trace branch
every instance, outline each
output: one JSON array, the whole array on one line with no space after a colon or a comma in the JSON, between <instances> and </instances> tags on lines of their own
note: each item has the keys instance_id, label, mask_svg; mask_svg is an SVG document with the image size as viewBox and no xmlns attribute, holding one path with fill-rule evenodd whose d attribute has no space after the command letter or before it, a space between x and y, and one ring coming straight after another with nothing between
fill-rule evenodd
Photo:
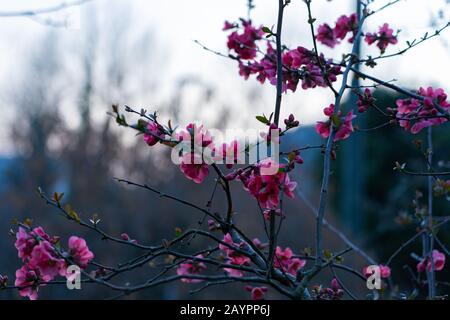
<instances>
[{"instance_id":1,"label":"branch","mask_svg":"<svg viewBox=\"0 0 450 320\"><path fill-rule=\"evenodd\" d=\"M91 1L93 0L77 0L72 2L68 2L64 1L57 5L50 7L40 9L30 10L18 11L0 12L0 17L27 17L50 13L59 11L72 7L82 5Z\"/></svg>"}]
</instances>

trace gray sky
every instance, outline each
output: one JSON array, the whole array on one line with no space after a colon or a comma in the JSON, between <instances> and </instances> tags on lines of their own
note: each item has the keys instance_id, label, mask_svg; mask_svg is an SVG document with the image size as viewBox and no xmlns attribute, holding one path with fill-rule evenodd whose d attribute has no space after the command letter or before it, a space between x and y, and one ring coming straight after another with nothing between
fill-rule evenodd
<instances>
[{"instance_id":1,"label":"gray sky","mask_svg":"<svg viewBox=\"0 0 450 320\"><path fill-rule=\"evenodd\" d=\"M170 94L175 80L186 75L196 76L218 90L219 98L237 112L231 126L238 127L249 123L257 113L270 113L274 103L274 87L268 84L261 86L254 79L245 81L239 76L236 63L216 56L203 50L193 42L194 38L214 50L226 52L226 36L221 30L224 20L236 20L247 13L245 0L174 0L170 1L142 0L96 0L78 9L74 8L49 16L53 19L69 18L72 23L72 28L58 30L59 34L66 35L68 42L76 41L83 31L84 15L94 6L108 15L112 10L118 10L125 5L132 7L134 14L133 32L152 30L160 45L156 49L166 62L157 71L147 70L150 77L159 78L161 101ZM12 113L7 104L8 85L20 77L25 63L34 49L38 48L44 35L53 28L42 25L28 18L15 18L0 18L0 113L5 114L0 121L0 153L11 152L11 144L8 140L4 124L11 121ZM381 61L374 74L386 80L397 79L400 84L413 88L421 86L437 85L450 92L448 77L450 69L450 49L445 44L450 42L450 30L446 30L441 37L430 40L402 56ZM405 0L369 19L365 30L375 30L386 21L395 29L401 29L398 45L389 47L388 53L404 47L406 40L411 40L433 30L429 27L432 17L437 15L438 10L445 7L445 0ZM303 124L314 123L322 118L322 109L333 100L327 89L300 90L287 94L284 101L282 116L293 112ZM290 48L299 45L311 47L304 2L300 0L292 0L292 4L286 10L284 41ZM352 13L353 0L315 0L312 5L318 25L327 21L331 26L339 15ZM276 22L276 0L255 0L256 8L251 15L254 23L270 26ZM59 3L59 0L0 0L0 11L40 8ZM213 105L201 115L191 113L189 109L184 111L185 121L202 120L207 123L214 116L215 110ZM250 105L242 96L253 89L260 98L257 105ZM322 47L326 55L338 57L350 47L342 45L333 51ZM157 105L158 101L147 101L145 96L135 97L130 101L150 105ZM364 53L377 55L377 49L364 47ZM372 8L381 6L388 1L376 0ZM445 19L441 20L441 25L450 19L447 11Z\"/></svg>"}]
</instances>

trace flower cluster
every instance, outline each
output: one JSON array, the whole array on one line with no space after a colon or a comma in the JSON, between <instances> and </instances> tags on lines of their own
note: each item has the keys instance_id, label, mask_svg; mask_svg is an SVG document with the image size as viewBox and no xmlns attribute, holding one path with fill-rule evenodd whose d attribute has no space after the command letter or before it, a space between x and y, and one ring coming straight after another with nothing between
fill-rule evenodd
<instances>
[{"instance_id":1,"label":"flower cluster","mask_svg":"<svg viewBox=\"0 0 450 320\"><path fill-rule=\"evenodd\" d=\"M353 43L358 31L359 25L356 13L354 13L349 16L343 15L338 18L334 28L331 28L326 22L318 27L316 37L317 41L329 47L333 48L341 42L339 41L345 39L348 33L353 33L348 42ZM398 42L397 37L387 23L384 23L376 33L366 33L365 38L365 42L371 45L376 42L377 46L380 50L383 54L389 44L397 44Z\"/></svg>"},{"instance_id":2,"label":"flower cluster","mask_svg":"<svg viewBox=\"0 0 450 320\"><path fill-rule=\"evenodd\" d=\"M228 47L231 52L237 53L236 59L239 63L239 74L246 79L251 75L255 74L257 79L260 83L264 83L266 79L273 85L277 85L277 52L272 46L270 41L267 41L267 48L259 60L257 54L260 50L255 42L262 40L261 33L263 29L253 27L250 22L241 19L242 23L243 33L234 32L228 36ZM300 81L303 89L319 87L326 87L328 82L333 82L337 80L337 76L341 73L341 67L333 64L331 59L326 59L321 53L318 59L315 53L303 47L299 47L292 50L288 50L282 53L283 75L283 91L291 90L295 92ZM239 24L231 24L226 22L224 30L238 28ZM325 75L323 75L320 66L322 66Z\"/></svg>"},{"instance_id":3,"label":"flower cluster","mask_svg":"<svg viewBox=\"0 0 450 320\"><path fill-rule=\"evenodd\" d=\"M219 244L219 249L225 252L227 260L225 261L229 264L237 266L249 266L251 261L249 257L232 249L229 246L237 248L241 248L244 244L237 244L233 242L232 236L228 233L223 237L223 242L227 243L230 246L223 245L225 244ZM243 277L243 271L234 268L223 268L229 275L236 277Z\"/></svg>"},{"instance_id":4,"label":"flower cluster","mask_svg":"<svg viewBox=\"0 0 450 320\"><path fill-rule=\"evenodd\" d=\"M370 89L366 88L363 93L358 95L357 105L358 109L358 112L363 113L373 104L375 100L373 96L372 95L372 91L371 93Z\"/></svg>"},{"instance_id":5,"label":"flower cluster","mask_svg":"<svg viewBox=\"0 0 450 320\"><path fill-rule=\"evenodd\" d=\"M432 253L432 259L434 267L434 271L440 271L444 268L445 264L445 254L437 250L433 250ZM417 271L419 272L423 272L427 269L431 272L433 267L430 260L428 257L423 259L417 264Z\"/></svg>"},{"instance_id":6,"label":"flower cluster","mask_svg":"<svg viewBox=\"0 0 450 320\"><path fill-rule=\"evenodd\" d=\"M165 139L165 135L164 128L159 124L153 121L149 121L145 129L144 137L144 141L150 146L152 146L161 141Z\"/></svg>"},{"instance_id":7,"label":"flower cluster","mask_svg":"<svg viewBox=\"0 0 450 320\"><path fill-rule=\"evenodd\" d=\"M280 199L280 194L283 193L290 198L294 198L294 191L298 183L291 181L287 172L285 165L275 163L272 159L268 158L263 160L255 166L251 167L250 169L240 173L237 178L242 181L245 190L246 190L254 197L255 197L263 209L274 209L278 206ZM273 173L275 174L270 174L267 172ZM273 169L276 172L272 172Z\"/></svg>"},{"instance_id":8,"label":"flower cluster","mask_svg":"<svg viewBox=\"0 0 450 320\"><path fill-rule=\"evenodd\" d=\"M230 51L237 53L237 59L248 60L255 58L258 49L256 43L256 41L261 39L264 34L261 27L256 29L252 24L250 20L241 19L240 23L242 27L242 33L237 30L233 31L228 37L227 46ZM226 21L223 30L225 31L234 29L239 26L236 24L232 24Z\"/></svg>"},{"instance_id":9,"label":"flower cluster","mask_svg":"<svg viewBox=\"0 0 450 320\"><path fill-rule=\"evenodd\" d=\"M209 168L204 155L209 154L205 151L206 147L211 155L214 148L212 135L201 125L197 125L192 123L187 126L185 130L181 130L176 133L176 137L179 142L184 144L184 148L181 149L180 161L180 169L186 177L196 183L202 183L203 181L209 173Z\"/></svg>"},{"instance_id":10,"label":"flower cluster","mask_svg":"<svg viewBox=\"0 0 450 320\"><path fill-rule=\"evenodd\" d=\"M397 36L393 34L393 29L391 29L387 23L384 23L383 25L379 27L379 31L376 33L366 33L365 37L365 41L370 45L371 45L376 42L376 46L380 49L381 53L384 53L386 49L389 44L393 44L394 45L398 43Z\"/></svg>"},{"instance_id":11,"label":"flower cluster","mask_svg":"<svg viewBox=\"0 0 450 320\"><path fill-rule=\"evenodd\" d=\"M448 121L435 106L438 106L446 112L450 112L450 104L447 100L447 95L441 88L435 89L431 87L425 88L427 89L421 87L418 92L425 99L422 101L413 98L405 99L400 99L396 100L397 110L396 116L399 122L400 126L414 134L418 133L423 129L430 126L438 125Z\"/></svg>"},{"instance_id":12,"label":"flower cluster","mask_svg":"<svg viewBox=\"0 0 450 320\"><path fill-rule=\"evenodd\" d=\"M177 269L177 274L181 276L192 275L197 275L201 273L203 271L207 269L207 268L204 262L198 261L194 259L195 260L187 260L183 263L181 263ZM187 283L198 283L202 281L201 279L181 278L181 281ZM201 259L205 258L201 254L196 256L196 258Z\"/></svg>"},{"instance_id":13,"label":"flower cluster","mask_svg":"<svg viewBox=\"0 0 450 320\"><path fill-rule=\"evenodd\" d=\"M70 237L68 243L68 252L59 252L55 249L55 245L59 243L59 237L51 237L44 231L42 227L37 227L29 231L21 227L16 234L16 239L15 246L18 251L18 255L24 263L22 267L16 271L16 278L15 285L21 288L18 293L24 297L26 296L33 300L37 299L38 288L58 276L67 276L66 272L68 265L67 260L77 265L82 269L85 269L90 261L95 257L89 249L84 239L74 236Z\"/></svg>"},{"instance_id":14,"label":"flower cluster","mask_svg":"<svg viewBox=\"0 0 450 320\"><path fill-rule=\"evenodd\" d=\"M349 32L353 34L348 40L351 44L353 42L358 30L358 21L356 13L354 13L349 16L344 15L340 16L336 22L335 26L336 27L332 28L326 23L319 26L317 32L316 39L321 43L332 48L339 44L341 40L345 39L345 38Z\"/></svg>"},{"instance_id":15,"label":"flower cluster","mask_svg":"<svg viewBox=\"0 0 450 320\"><path fill-rule=\"evenodd\" d=\"M296 277L298 271L306 265L306 261L298 258L293 257L293 251L288 247L283 250L281 247L277 246L275 252L274 267L279 269Z\"/></svg>"},{"instance_id":16,"label":"flower cluster","mask_svg":"<svg viewBox=\"0 0 450 320\"><path fill-rule=\"evenodd\" d=\"M336 132L334 137L334 141L342 140L348 138L354 130L353 126L352 121L356 116L353 114L353 110L350 110L344 118L340 110L335 116L334 113L334 104L330 104L330 106L324 109L324 114L330 118L326 121L318 121L315 128L317 133L324 138L329 138L332 124L336 128Z\"/></svg>"},{"instance_id":17,"label":"flower cluster","mask_svg":"<svg viewBox=\"0 0 450 320\"><path fill-rule=\"evenodd\" d=\"M325 288L321 286L316 286L313 288L313 292L314 296L317 300L340 300L343 296L344 292L341 287L337 279L333 278L331 282L331 287L329 288Z\"/></svg>"}]
</instances>

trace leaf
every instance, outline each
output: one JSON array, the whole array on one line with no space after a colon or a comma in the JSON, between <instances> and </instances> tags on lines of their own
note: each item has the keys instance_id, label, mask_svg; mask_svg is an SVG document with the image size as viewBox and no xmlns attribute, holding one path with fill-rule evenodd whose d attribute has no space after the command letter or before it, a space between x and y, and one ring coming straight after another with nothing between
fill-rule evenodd
<instances>
[{"instance_id":1,"label":"leaf","mask_svg":"<svg viewBox=\"0 0 450 320\"><path fill-rule=\"evenodd\" d=\"M182 233L182 229L178 227L175 228L175 233L176 237L179 237Z\"/></svg>"},{"instance_id":2,"label":"leaf","mask_svg":"<svg viewBox=\"0 0 450 320\"><path fill-rule=\"evenodd\" d=\"M26 218L23 223L24 224L29 227L33 226L32 225L32 219L28 218Z\"/></svg>"},{"instance_id":3,"label":"leaf","mask_svg":"<svg viewBox=\"0 0 450 320\"><path fill-rule=\"evenodd\" d=\"M272 34L272 32L268 27L264 26L263 28L262 26L262 31L265 33Z\"/></svg>"},{"instance_id":4,"label":"leaf","mask_svg":"<svg viewBox=\"0 0 450 320\"><path fill-rule=\"evenodd\" d=\"M54 192L53 196L53 200L59 205L64 195L64 193L62 193Z\"/></svg>"},{"instance_id":5,"label":"leaf","mask_svg":"<svg viewBox=\"0 0 450 320\"><path fill-rule=\"evenodd\" d=\"M145 129L148 123L147 122L147 121L140 119L139 119L137 123L136 129L142 132L145 132Z\"/></svg>"},{"instance_id":6,"label":"leaf","mask_svg":"<svg viewBox=\"0 0 450 320\"><path fill-rule=\"evenodd\" d=\"M323 252L325 258L327 259L331 259L333 256L332 252L328 249L325 249Z\"/></svg>"},{"instance_id":7,"label":"leaf","mask_svg":"<svg viewBox=\"0 0 450 320\"><path fill-rule=\"evenodd\" d=\"M289 162L291 162L295 160L296 156L295 152L291 152L288 154L288 158Z\"/></svg>"},{"instance_id":8,"label":"leaf","mask_svg":"<svg viewBox=\"0 0 450 320\"><path fill-rule=\"evenodd\" d=\"M70 219L71 219L79 223L81 222L81 220L78 214L71 208L70 204L67 204L65 208L65 210Z\"/></svg>"},{"instance_id":9,"label":"leaf","mask_svg":"<svg viewBox=\"0 0 450 320\"><path fill-rule=\"evenodd\" d=\"M345 259L341 256L336 256L335 258L335 262L339 264L342 264L344 260Z\"/></svg>"},{"instance_id":10,"label":"leaf","mask_svg":"<svg viewBox=\"0 0 450 320\"><path fill-rule=\"evenodd\" d=\"M270 124L269 120L267 119L265 115L261 116L256 116L256 119L262 123L268 125Z\"/></svg>"}]
</instances>

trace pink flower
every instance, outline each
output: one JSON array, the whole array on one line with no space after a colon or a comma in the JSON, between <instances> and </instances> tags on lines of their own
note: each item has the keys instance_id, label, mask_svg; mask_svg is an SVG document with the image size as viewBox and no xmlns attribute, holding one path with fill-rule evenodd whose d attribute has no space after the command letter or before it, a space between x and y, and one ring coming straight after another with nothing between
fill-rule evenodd
<instances>
[{"instance_id":1,"label":"pink flower","mask_svg":"<svg viewBox=\"0 0 450 320\"><path fill-rule=\"evenodd\" d=\"M393 34L393 31L386 22L379 29L378 33L367 33L365 37L365 41L370 45L378 41L377 46L380 49L381 53L384 53L386 49L389 44L393 44L394 45L398 43L397 37Z\"/></svg>"},{"instance_id":2,"label":"pink flower","mask_svg":"<svg viewBox=\"0 0 450 320\"><path fill-rule=\"evenodd\" d=\"M70 236L68 243L68 252L72 261L80 267L80 268L85 269L87 268L89 262L94 258L94 254L90 251L84 239L76 236Z\"/></svg>"},{"instance_id":3,"label":"pink flower","mask_svg":"<svg viewBox=\"0 0 450 320\"><path fill-rule=\"evenodd\" d=\"M165 136L163 127L155 122L149 121L147 124L146 131L144 134L144 140L149 146L153 146L154 145L163 139L164 139Z\"/></svg>"},{"instance_id":4,"label":"pink flower","mask_svg":"<svg viewBox=\"0 0 450 320\"><path fill-rule=\"evenodd\" d=\"M227 259L226 263L238 266L246 266L250 265L250 258L243 254L239 253L227 246L219 243L219 249L225 251ZM243 271L233 268L224 268L224 272L225 271L232 276L239 277L243 277ZM228 233L224 235L223 241L233 247L239 248L241 246L233 242L232 236Z\"/></svg>"},{"instance_id":5,"label":"pink flower","mask_svg":"<svg viewBox=\"0 0 450 320\"><path fill-rule=\"evenodd\" d=\"M343 140L349 137L350 135L354 130L352 123L352 120L356 117L353 113L353 110L350 110L343 120L343 123L340 124L336 132L334 139L334 141Z\"/></svg>"},{"instance_id":6,"label":"pink flower","mask_svg":"<svg viewBox=\"0 0 450 320\"><path fill-rule=\"evenodd\" d=\"M16 271L16 275L15 286L20 287L19 291L20 297L27 297L31 300L36 300L38 297L38 287L51 280L50 276L41 276L39 271L35 269L31 269L28 265L25 265Z\"/></svg>"},{"instance_id":7,"label":"pink flower","mask_svg":"<svg viewBox=\"0 0 450 320\"><path fill-rule=\"evenodd\" d=\"M127 233L123 233L122 232L121 237L124 241L129 241L130 239L129 235Z\"/></svg>"},{"instance_id":8,"label":"pink flower","mask_svg":"<svg viewBox=\"0 0 450 320\"><path fill-rule=\"evenodd\" d=\"M194 181L194 182L199 184L202 183L209 173L209 169L207 164L203 163L202 156L194 153L187 153L181 158L180 169L187 178Z\"/></svg>"},{"instance_id":9,"label":"pink flower","mask_svg":"<svg viewBox=\"0 0 450 320\"><path fill-rule=\"evenodd\" d=\"M313 288L313 292L316 296L318 300L337 300L341 299L344 293L337 279L333 278L331 282L331 288L324 288L321 286L316 286Z\"/></svg>"},{"instance_id":10,"label":"pink flower","mask_svg":"<svg viewBox=\"0 0 450 320\"><path fill-rule=\"evenodd\" d=\"M441 113L435 108L435 103L448 112L450 109L450 103L447 102L447 96L442 88L435 89L428 87L427 89L420 88L418 92L421 95L425 97L423 103L417 99L399 99L396 101L397 109L397 113L396 115L399 120L399 125L414 134L418 133L423 129L427 127L441 124L448 121L445 117L440 117Z\"/></svg>"},{"instance_id":11,"label":"pink flower","mask_svg":"<svg viewBox=\"0 0 450 320\"><path fill-rule=\"evenodd\" d=\"M193 260L187 260L183 263L178 266L177 270L177 274L182 276L185 275L197 275L201 273L203 271L207 269L206 265L202 262L197 261ZM185 283L198 283L202 281L201 279L197 279L181 278L181 281ZM203 255L197 255L196 258L203 259Z\"/></svg>"},{"instance_id":12,"label":"pink flower","mask_svg":"<svg viewBox=\"0 0 450 320\"><path fill-rule=\"evenodd\" d=\"M233 247L234 246L238 247L234 244L232 237L230 233L226 233L228 234L225 234L223 239L222 241L228 244ZM219 243L219 249L224 251L228 253L228 251L232 250L231 248L227 246L222 244L223 243Z\"/></svg>"},{"instance_id":13,"label":"pink flower","mask_svg":"<svg viewBox=\"0 0 450 320\"><path fill-rule=\"evenodd\" d=\"M29 232L25 229L19 226L19 230L16 234L16 239L15 246L18 251L18 256L24 261L30 258L32 252L34 247L38 244L37 237L50 242L54 243L58 242L59 238L57 237L50 238L45 232L42 227L37 227L33 229L33 230Z\"/></svg>"},{"instance_id":14,"label":"pink flower","mask_svg":"<svg viewBox=\"0 0 450 320\"><path fill-rule=\"evenodd\" d=\"M336 278L333 278L331 282L331 287L334 291L338 291L338 290L342 289L339 283Z\"/></svg>"},{"instance_id":15,"label":"pink flower","mask_svg":"<svg viewBox=\"0 0 450 320\"><path fill-rule=\"evenodd\" d=\"M24 228L20 227L17 233L16 234L16 239L15 246L18 251L18 256L24 261L29 258L34 247L37 243L37 241L33 236L29 235L27 231Z\"/></svg>"},{"instance_id":16,"label":"pink flower","mask_svg":"<svg viewBox=\"0 0 450 320\"><path fill-rule=\"evenodd\" d=\"M433 250L432 253L432 257L434 265L434 271L440 271L444 268L445 264L445 254L437 250ZM422 260L417 264L417 271L420 272L424 272L426 267L428 269L428 271L432 271L432 267L431 262L428 258L426 258Z\"/></svg>"},{"instance_id":17,"label":"pink flower","mask_svg":"<svg viewBox=\"0 0 450 320\"><path fill-rule=\"evenodd\" d=\"M339 42L336 38L332 28L327 24L325 24L327 23L323 24L318 27L316 39L321 43L332 48L334 48L336 44L340 43Z\"/></svg>"},{"instance_id":18,"label":"pink flower","mask_svg":"<svg viewBox=\"0 0 450 320\"><path fill-rule=\"evenodd\" d=\"M261 28L257 28L253 27L250 21L241 20L243 30L242 32L236 31L232 32L228 37L227 45L230 51L234 51L238 56L239 59L248 60L255 58L257 53L257 47L256 42L262 38L263 33ZM227 23L224 27L225 31L231 29L231 25Z\"/></svg>"},{"instance_id":19,"label":"pink flower","mask_svg":"<svg viewBox=\"0 0 450 320\"><path fill-rule=\"evenodd\" d=\"M377 266L380 268L380 277L383 278L389 278L391 274L391 269L387 266L381 264ZM369 277L374 273L368 270L370 269L368 267L364 267L363 270L363 275L367 278Z\"/></svg>"},{"instance_id":20,"label":"pink flower","mask_svg":"<svg viewBox=\"0 0 450 320\"><path fill-rule=\"evenodd\" d=\"M353 34L351 38L349 40L350 43L353 43L355 37L358 29L358 24L357 17L356 13L354 13L349 16L345 16L345 15L340 16L336 22L335 28L333 30L334 36L338 39L339 39L343 40L346 36L348 32L352 32Z\"/></svg>"},{"instance_id":21,"label":"pink flower","mask_svg":"<svg viewBox=\"0 0 450 320\"><path fill-rule=\"evenodd\" d=\"M338 120L336 131L334 138L334 142L348 138L354 130L352 123L352 120L356 117L353 113L353 110L350 110L344 118L341 117L341 113L340 110L336 116ZM330 134L331 130L332 117L333 117L334 104L330 104L330 106L324 109L324 114L330 118L327 122L318 121L316 125L316 132L324 138L328 138Z\"/></svg>"},{"instance_id":22,"label":"pink flower","mask_svg":"<svg viewBox=\"0 0 450 320\"><path fill-rule=\"evenodd\" d=\"M440 271L444 268L445 264L445 254L440 252L437 250L433 250L432 252L432 256L434 264L434 270L436 271ZM432 267L431 263L428 264L428 268L431 272Z\"/></svg>"},{"instance_id":23,"label":"pink flower","mask_svg":"<svg viewBox=\"0 0 450 320\"><path fill-rule=\"evenodd\" d=\"M322 137L324 138L328 138L330 134L331 129L331 125L330 121L325 122L321 121L318 121L315 128L316 128L316 132Z\"/></svg>"},{"instance_id":24,"label":"pink flower","mask_svg":"<svg viewBox=\"0 0 450 320\"><path fill-rule=\"evenodd\" d=\"M322 75L322 72L319 66L311 63L307 65L303 66L302 71L303 72L302 79L302 89L314 88L318 86L322 87L326 86L326 83Z\"/></svg>"},{"instance_id":25,"label":"pink flower","mask_svg":"<svg viewBox=\"0 0 450 320\"><path fill-rule=\"evenodd\" d=\"M294 191L298 183L291 181L287 173L282 170L285 166L280 165L273 163L271 159L264 159L251 171L239 177L244 185L244 189L250 192L251 195L255 197L264 209L274 209L278 206L279 202L280 191L285 193L289 198L294 198ZM261 174L262 170L270 170L272 167L277 172L273 174ZM279 169L275 169L277 165Z\"/></svg>"},{"instance_id":26,"label":"pink flower","mask_svg":"<svg viewBox=\"0 0 450 320\"><path fill-rule=\"evenodd\" d=\"M232 29L236 27L236 24L231 23L227 21L225 21L224 24L223 29L221 30L226 31Z\"/></svg>"},{"instance_id":27,"label":"pink flower","mask_svg":"<svg viewBox=\"0 0 450 320\"><path fill-rule=\"evenodd\" d=\"M176 133L176 137L182 145L181 147L183 154L180 158L180 169L188 179L192 180L196 183L201 183L208 174L209 170L208 166L205 162L204 157L212 155L214 150L213 138L208 130L204 129L203 125L198 126L198 125L191 123L186 128L186 130L182 130Z\"/></svg>"},{"instance_id":28,"label":"pink flower","mask_svg":"<svg viewBox=\"0 0 450 320\"><path fill-rule=\"evenodd\" d=\"M380 269L381 278L389 278L391 274L391 270L388 266L382 265L381 264L379 265Z\"/></svg>"},{"instance_id":29,"label":"pink flower","mask_svg":"<svg viewBox=\"0 0 450 320\"><path fill-rule=\"evenodd\" d=\"M42 241L33 248L29 262L31 268L39 270L40 273L53 279L57 275L62 273L62 270L65 264L64 259L58 257L57 254L51 244L47 241Z\"/></svg>"},{"instance_id":30,"label":"pink flower","mask_svg":"<svg viewBox=\"0 0 450 320\"><path fill-rule=\"evenodd\" d=\"M289 273L295 276L297 274L298 270L302 268L306 265L306 261L298 258L293 258L293 252L288 246L284 251L281 247L277 246L275 252L275 257L274 264L275 268L281 268L285 272Z\"/></svg>"},{"instance_id":31,"label":"pink flower","mask_svg":"<svg viewBox=\"0 0 450 320\"><path fill-rule=\"evenodd\" d=\"M416 269L417 267L417 272L419 272L420 273L425 271L426 270L427 260L428 259L424 259L422 260L417 264Z\"/></svg>"},{"instance_id":32,"label":"pink flower","mask_svg":"<svg viewBox=\"0 0 450 320\"><path fill-rule=\"evenodd\" d=\"M358 110L361 113L365 112L373 103L375 99L374 99L370 90L371 89L366 88L363 95L359 95L357 102Z\"/></svg>"},{"instance_id":33,"label":"pink flower","mask_svg":"<svg viewBox=\"0 0 450 320\"><path fill-rule=\"evenodd\" d=\"M266 292L267 294L268 288L264 286L260 287L245 286L245 290L251 293L251 296L252 300L263 300L265 295Z\"/></svg>"},{"instance_id":34,"label":"pink flower","mask_svg":"<svg viewBox=\"0 0 450 320\"><path fill-rule=\"evenodd\" d=\"M282 76L283 80L282 87L282 91L285 92L288 90L295 92L301 79L303 89L314 88L318 86L322 87L326 87L327 83L318 64L317 58L315 53L303 47L297 47L299 48L287 51L282 53L283 72ZM276 51L268 41L267 48L263 58L259 61L254 60L244 63L239 59L239 74L247 80L251 74L257 74L257 79L260 83L264 83L267 78L272 85L277 86L277 58ZM320 62L324 69L325 76L331 82L337 81L337 75L341 74L341 67L332 64L332 60L324 58L322 54L319 56Z\"/></svg>"}]
</instances>

